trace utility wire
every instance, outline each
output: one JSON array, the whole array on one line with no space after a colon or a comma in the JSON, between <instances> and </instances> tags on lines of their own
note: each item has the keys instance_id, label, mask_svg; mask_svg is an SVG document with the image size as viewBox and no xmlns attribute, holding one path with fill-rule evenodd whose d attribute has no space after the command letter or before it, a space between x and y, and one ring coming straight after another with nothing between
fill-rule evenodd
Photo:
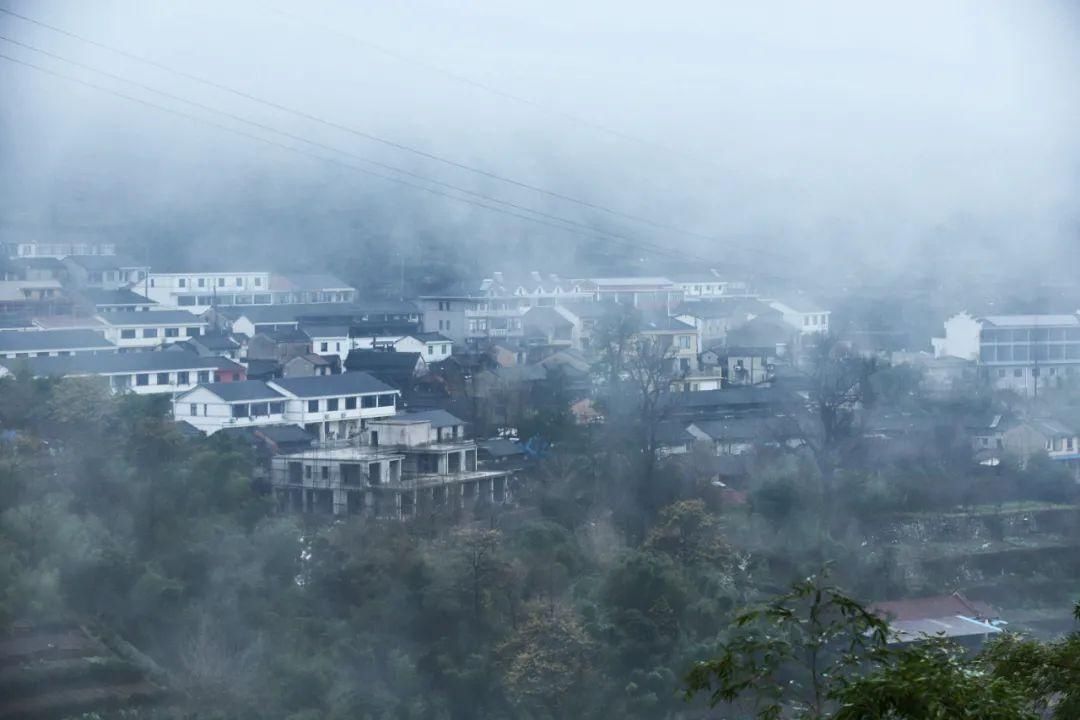
<instances>
[{"instance_id":1,"label":"utility wire","mask_svg":"<svg viewBox=\"0 0 1080 720\"><path fill-rule=\"evenodd\" d=\"M478 168L417 148L371 134L313 114L264 99L252 94L142 56L106 44L8 9L0 7L0 12L69 37L79 41L233 95L347 133L403 151L511 185L608 214L637 222L659 229L710 242L729 242L729 240L654 221L648 218L620 211L595 203L577 198ZM758 248L738 248L744 251L786 260L785 256Z\"/></svg>"},{"instance_id":2,"label":"utility wire","mask_svg":"<svg viewBox=\"0 0 1080 720\"><path fill-rule=\"evenodd\" d=\"M204 123L220 130L251 139L298 154L341 166L355 171L429 193L509 216L557 229L574 235L611 242L612 238L603 236L595 232L580 230L477 201L374 171L332 157L328 157L212 121L206 118L159 104L17 58L0 53L1 59L114 96L199 123ZM658 246L650 247L631 240L617 240L623 244L642 250L670 256L674 258L699 262L712 262L706 259Z\"/></svg>"},{"instance_id":3,"label":"utility wire","mask_svg":"<svg viewBox=\"0 0 1080 720\"><path fill-rule=\"evenodd\" d=\"M703 158L658 142L628 133L584 117L550 107L534 99L514 93L418 58L370 41L357 35L274 6L263 7L280 16L308 25L312 28L334 35L394 59L402 63L420 68L498 97L531 107L551 116L560 118L610 136L697 163L715 164Z\"/></svg>"},{"instance_id":4,"label":"utility wire","mask_svg":"<svg viewBox=\"0 0 1080 720\"><path fill-rule=\"evenodd\" d=\"M289 139L350 157L362 163L397 173L486 201L506 206L519 211L531 213L544 218L580 228L592 234L599 234L630 243L638 243L644 248L649 248L653 251L661 251L667 248L621 234L595 228L587 224L473 191L394 166L357 155L348 151L258 122L154 87L89 65L0 34L0 40L123 83L129 84L142 90L216 114Z\"/></svg>"}]
</instances>

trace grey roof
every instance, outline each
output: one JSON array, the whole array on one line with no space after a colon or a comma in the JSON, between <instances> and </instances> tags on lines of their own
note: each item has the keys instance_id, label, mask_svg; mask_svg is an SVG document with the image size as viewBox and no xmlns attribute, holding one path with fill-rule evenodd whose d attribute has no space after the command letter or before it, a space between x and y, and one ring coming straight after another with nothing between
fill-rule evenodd
<instances>
[{"instance_id":1,"label":"grey roof","mask_svg":"<svg viewBox=\"0 0 1080 720\"><path fill-rule=\"evenodd\" d=\"M730 299L707 299L683 302L675 310L675 315L687 315L702 319L724 318L733 317L766 316L781 317L780 313L769 305L759 300L752 298L732 298Z\"/></svg>"},{"instance_id":2,"label":"grey roof","mask_svg":"<svg viewBox=\"0 0 1080 720\"><path fill-rule=\"evenodd\" d=\"M25 364L36 377L76 375L114 374L187 370L220 369L226 368L238 370L242 367L225 358L215 357L204 357L188 352L134 352L126 353L80 354L72 356L17 359L0 359L0 364L13 371Z\"/></svg>"},{"instance_id":3,"label":"grey roof","mask_svg":"<svg viewBox=\"0 0 1080 720\"><path fill-rule=\"evenodd\" d=\"M642 320L640 327L640 331L644 333L655 332L678 332L693 331L695 327L673 317L661 316L653 316Z\"/></svg>"},{"instance_id":4,"label":"grey roof","mask_svg":"<svg viewBox=\"0 0 1080 720\"><path fill-rule=\"evenodd\" d=\"M255 380L246 380L237 382L224 382L204 384L198 387L208 390L227 402L273 399L284 397L283 395L263 381Z\"/></svg>"},{"instance_id":5,"label":"grey roof","mask_svg":"<svg viewBox=\"0 0 1080 720\"><path fill-rule=\"evenodd\" d=\"M110 313L104 313L98 316L105 324L116 326L145 325L162 325L205 324L206 320L199 316L189 312L180 310L164 310L160 311L130 311Z\"/></svg>"},{"instance_id":6,"label":"grey roof","mask_svg":"<svg viewBox=\"0 0 1080 720\"><path fill-rule=\"evenodd\" d=\"M229 335L220 333L209 333L193 337L188 340L209 350L216 351L231 351L239 348L239 343Z\"/></svg>"},{"instance_id":7,"label":"grey roof","mask_svg":"<svg viewBox=\"0 0 1080 720\"><path fill-rule=\"evenodd\" d=\"M414 338L426 343L435 342L452 342L451 339L437 332L410 332L405 336Z\"/></svg>"},{"instance_id":8,"label":"grey roof","mask_svg":"<svg viewBox=\"0 0 1080 720\"><path fill-rule=\"evenodd\" d=\"M423 411L406 413L395 416L395 419L410 421L426 421L430 422L432 428L439 428L466 424L463 420L442 409L435 409Z\"/></svg>"},{"instance_id":9,"label":"grey roof","mask_svg":"<svg viewBox=\"0 0 1080 720\"><path fill-rule=\"evenodd\" d=\"M347 372L342 374L321 376L280 379L273 380L272 384L300 398L313 398L338 395L363 394L397 392L393 388L365 372Z\"/></svg>"},{"instance_id":10,"label":"grey roof","mask_svg":"<svg viewBox=\"0 0 1080 720\"><path fill-rule=\"evenodd\" d=\"M86 329L57 329L59 330L0 331L0 352L19 352L52 351L93 348L98 349L112 349L116 346L104 338L101 333Z\"/></svg>"},{"instance_id":11,"label":"grey roof","mask_svg":"<svg viewBox=\"0 0 1080 720\"><path fill-rule=\"evenodd\" d=\"M308 303L302 304L246 305L220 306L215 309L226 317L237 319L244 316L254 324L296 322L302 319L315 321L319 318L349 319L363 317L365 313L363 306L351 303Z\"/></svg>"},{"instance_id":12,"label":"grey roof","mask_svg":"<svg viewBox=\"0 0 1080 720\"><path fill-rule=\"evenodd\" d=\"M796 331L781 321L774 320L767 317L756 317L751 320L728 330L726 342L730 350L736 348L773 348L777 345L790 343ZM723 354L724 350L718 348L716 352Z\"/></svg>"},{"instance_id":13,"label":"grey roof","mask_svg":"<svg viewBox=\"0 0 1080 720\"><path fill-rule=\"evenodd\" d=\"M494 458L500 458L518 456L524 455L524 450L520 444L505 438L494 438L487 440L477 442L477 447L491 455Z\"/></svg>"},{"instance_id":14,"label":"grey roof","mask_svg":"<svg viewBox=\"0 0 1080 720\"><path fill-rule=\"evenodd\" d=\"M320 337L349 337L350 327L348 324L331 324L325 323L303 322L300 326L300 330L305 333L309 338L314 339Z\"/></svg>"},{"instance_id":15,"label":"grey roof","mask_svg":"<svg viewBox=\"0 0 1080 720\"><path fill-rule=\"evenodd\" d=\"M156 305L156 302L129 289L125 288L110 290L89 288L79 291L79 295L88 301L98 306L139 305Z\"/></svg>"},{"instance_id":16,"label":"grey roof","mask_svg":"<svg viewBox=\"0 0 1080 720\"><path fill-rule=\"evenodd\" d=\"M349 352L345 361L345 366L350 369L369 371L401 369L411 372L415 369L422 358L419 352L402 352L366 349L354 349Z\"/></svg>"}]
</instances>

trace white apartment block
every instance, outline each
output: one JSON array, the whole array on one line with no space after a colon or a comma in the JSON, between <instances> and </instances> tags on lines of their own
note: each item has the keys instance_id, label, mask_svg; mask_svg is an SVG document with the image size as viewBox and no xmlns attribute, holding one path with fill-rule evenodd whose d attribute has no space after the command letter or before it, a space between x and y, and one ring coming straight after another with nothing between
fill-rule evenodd
<instances>
[{"instance_id":1,"label":"white apartment block","mask_svg":"<svg viewBox=\"0 0 1080 720\"><path fill-rule=\"evenodd\" d=\"M121 351L133 349L150 349L205 334L208 323L205 319L184 310L138 311L102 313L95 317L103 324L103 333L106 339L115 344Z\"/></svg>"}]
</instances>

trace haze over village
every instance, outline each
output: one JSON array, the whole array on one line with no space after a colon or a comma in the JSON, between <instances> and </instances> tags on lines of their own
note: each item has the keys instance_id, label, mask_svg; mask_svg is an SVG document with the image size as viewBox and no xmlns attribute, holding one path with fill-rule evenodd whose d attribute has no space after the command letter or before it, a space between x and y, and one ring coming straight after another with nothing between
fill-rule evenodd
<instances>
[{"instance_id":1,"label":"haze over village","mask_svg":"<svg viewBox=\"0 0 1080 720\"><path fill-rule=\"evenodd\" d=\"M148 3L3 0L0 24L0 720L8 718L650 718L1071 718L1080 704L1080 167L1080 10L1072 3L915 2L891 8L855 3L505 3Z\"/></svg>"}]
</instances>

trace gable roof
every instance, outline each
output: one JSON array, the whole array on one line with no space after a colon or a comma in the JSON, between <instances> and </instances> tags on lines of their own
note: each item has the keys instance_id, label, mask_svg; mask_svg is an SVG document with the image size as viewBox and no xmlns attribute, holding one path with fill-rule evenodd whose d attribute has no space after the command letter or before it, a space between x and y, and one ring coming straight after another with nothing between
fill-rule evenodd
<instances>
[{"instance_id":1,"label":"gable roof","mask_svg":"<svg viewBox=\"0 0 1080 720\"><path fill-rule=\"evenodd\" d=\"M25 364L34 376L40 377L74 375L96 375L193 370L226 369L240 371L243 367L222 357L206 357L185 351L162 352L78 354L73 356L14 359L0 359L0 364L13 371Z\"/></svg>"},{"instance_id":2,"label":"gable roof","mask_svg":"<svg viewBox=\"0 0 1080 720\"><path fill-rule=\"evenodd\" d=\"M115 349L115 345L104 338L102 334L88 329L58 329L52 330L0 331L0 352L17 352L54 351L72 349Z\"/></svg>"},{"instance_id":3,"label":"gable roof","mask_svg":"<svg viewBox=\"0 0 1080 720\"><path fill-rule=\"evenodd\" d=\"M227 402L233 402L255 400L270 400L284 397L282 394L261 380L247 380L236 382L223 382L203 384L198 387L207 390Z\"/></svg>"},{"instance_id":4,"label":"gable roof","mask_svg":"<svg viewBox=\"0 0 1080 720\"><path fill-rule=\"evenodd\" d=\"M305 332L295 327L282 328L259 330L255 333L255 337L263 337L275 343L295 343L308 344L311 340L310 336Z\"/></svg>"},{"instance_id":5,"label":"gable roof","mask_svg":"<svg viewBox=\"0 0 1080 720\"><path fill-rule=\"evenodd\" d=\"M354 349L349 352L344 364L350 370L356 369L369 371L386 370L407 370L411 372L415 369L422 358L421 354L416 352L402 352L366 349Z\"/></svg>"},{"instance_id":6,"label":"gable roof","mask_svg":"<svg viewBox=\"0 0 1080 720\"><path fill-rule=\"evenodd\" d=\"M365 372L347 372L342 374L282 379L276 379L269 382L275 387L300 398L314 398L337 395L364 394L397 392L395 389Z\"/></svg>"},{"instance_id":7,"label":"gable roof","mask_svg":"<svg viewBox=\"0 0 1080 720\"><path fill-rule=\"evenodd\" d=\"M447 427L457 425L464 425L466 422L443 409L434 409L424 411L412 412L396 415L395 419L418 421L426 421L430 422L432 428L436 428Z\"/></svg>"},{"instance_id":8,"label":"gable roof","mask_svg":"<svg viewBox=\"0 0 1080 720\"><path fill-rule=\"evenodd\" d=\"M202 325L208 323L205 319L192 313L181 310L162 310L158 311L125 311L99 314L97 318L107 325L118 326L161 325Z\"/></svg>"},{"instance_id":9,"label":"gable roof","mask_svg":"<svg viewBox=\"0 0 1080 720\"><path fill-rule=\"evenodd\" d=\"M443 342L452 343L453 340L438 332L410 332L405 335L405 337L411 337L425 343L438 342Z\"/></svg>"},{"instance_id":10,"label":"gable roof","mask_svg":"<svg viewBox=\"0 0 1080 720\"><path fill-rule=\"evenodd\" d=\"M123 288L110 290L90 288L78 291L81 297L97 306L156 305L156 302L129 289Z\"/></svg>"}]
</instances>

